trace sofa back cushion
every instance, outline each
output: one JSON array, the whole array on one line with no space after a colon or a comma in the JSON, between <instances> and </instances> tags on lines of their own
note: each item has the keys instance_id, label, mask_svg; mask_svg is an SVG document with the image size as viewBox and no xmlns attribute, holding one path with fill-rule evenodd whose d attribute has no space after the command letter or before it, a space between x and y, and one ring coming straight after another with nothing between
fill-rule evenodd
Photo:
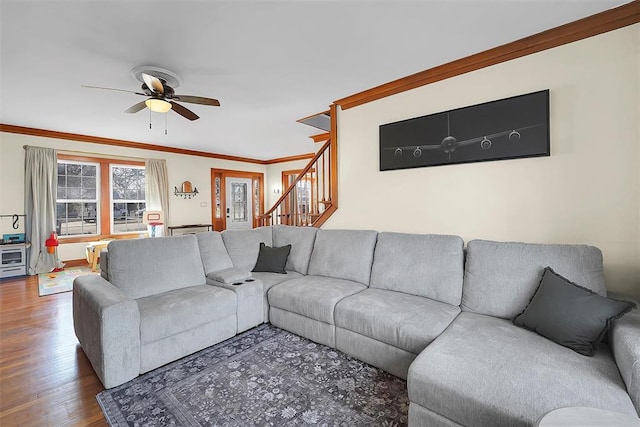
<instances>
[{"instance_id":1,"label":"sofa back cushion","mask_svg":"<svg viewBox=\"0 0 640 427\"><path fill-rule=\"evenodd\" d=\"M396 291L428 298L457 306L461 301L464 266L463 238L457 236L408 234L384 232L379 233L374 255L371 277L371 287Z\"/></svg>"},{"instance_id":2,"label":"sofa back cushion","mask_svg":"<svg viewBox=\"0 0 640 427\"><path fill-rule=\"evenodd\" d=\"M184 235L182 236L119 240L111 241L108 246L109 259L108 266L108 276L111 283L120 289L128 296L135 299L154 295L181 288L205 284L206 280L201 260L196 235Z\"/></svg>"},{"instance_id":3,"label":"sofa back cushion","mask_svg":"<svg viewBox=\"0 0 640 427\"><path fill-rule=\"evenodd\" d=\"M196 233L201 258L204 269L205 275L217 271L233 268L233 264L226 249L220 232L214 231L210 232Z\"/></svg>"},{"instance_id":4,"label":"sofa back cushion","mask_svg":"<svg viewBox=\"0 0 640 427\"><path fill-rule=\"evenodd\" d=\"M321 230L317 232L308 270L309 275L323 276L355 281L368 286L369 282L374 251L377 235L377 231L353 230Z\"/></svg>"},{"instance_id":5,"label":"sofa back cushion","mask_svg":"<svg viewBox=\"0 0 640 427\"><path fill-rule=\"evenodd\" d=\"M275 225L273 228L273 247L282 247L287 245L291 245L291 250L288 257L285 269L291 271L295 271L303 274L307 274L310 259L318 229L314 227L297 227L291 226Z\"/></svg>"},{"instance_id":6,"label":"sofa back cushion","mask_svg":"<svg viewBox=\"0 0 640 427\"><path fill-rule=\"evenodd\" d=\"M467 255L465 267L462 301L462 310L510 319L523 311L534 294L540 281L544 269L548 266L567 279L606 297L601 250L595 247L583 245L537 244L473 240L467 243Z\"/></svg>"},{"instance_id":7,"label":"sofa back cushion","mask_svg":"<svg viewBox=\"0 0 640 427\"><path fill-rule=\"evenodd\" d=\"M261 242L268 246L273 246L272 241L272 227L261 227L248 230L227 230L221 233L227 251L232 261L235 268L244 269L250 271L254 268L257 260Z\"/></svg>"}]
</instances>

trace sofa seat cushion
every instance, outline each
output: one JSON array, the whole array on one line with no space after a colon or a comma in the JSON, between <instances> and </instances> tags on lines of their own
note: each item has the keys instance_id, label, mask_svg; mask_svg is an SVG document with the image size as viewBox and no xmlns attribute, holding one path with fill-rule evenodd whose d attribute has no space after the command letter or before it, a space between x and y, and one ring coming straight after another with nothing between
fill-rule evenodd
<instances>
[{"instance_id":1,"label":"sofa seat cushion","mask_svg":"<svg viewBox=\"0 0 640 427\"><path fill-rule=\"evenodd\" d=\"M270 289L268 295L269 304L274 307L301 315L319 321L334 325L334 311L336 304L345 298L366 289L365 285L348 280L317 276L305 276L284 282Z\"/></svg>"},{"instance_id":2,"label":"sofa seat cushion","mask_svg":"<svg viewBox=\"0 0 640 427\"><path fill-rule=\"evenodd\" d=\"M295 271L291 271L287 270L285 274L276 273L268 272L251 272L253 278L259 279L263 282L264 288L265 293L273 286L282 282L300 277L303 275Z\"/></svg>"},{"instance_id":3,"label":"sofa seat cushion","mask_svg":"<svg viewBox=\"0 0 640 427\"><path fill-rule=\"evenodd\" d=\"M209 285L201 285L171 291L143 298L137 300L140 313L140 337L143 344L149 343L181 333L206 324L236 314L236 297L233 291Z\"/></svg>"},{"instance_id":4,"label":"sofa seat cushion","mask_svg":"<svg viewBox=\"0 0 640 427\"><path fill-rule=\"evenodd\" d=\"M633 415L635 410L609 349L606 345L602 345L593 357L586 357L523 328L513 325L510 321L480 314L462 312L447 329L418 356L409 369L408 388L410 401L462 425L487 426L505 425L514 426L532 426L542 415L557 408L573 406L588 406Z\"/></svg>"},{"instance_id":5,"label":"sofa seat cushion","mask_svg":"<svg viewBox=\"0 0 640 427\"><path fill-rule=\"evenodd\" d=\"M270 321L269 314L269 308L268 295L269 289L276 285L285 281L297 278L303 276L299 272L286 270L286 274L273 273L269 272L252 272L253 277L262 281L263 283L263 319L265 323Z\"/></svg>"},{"instance_id":6,"label":"sofa seat cushion","mask_svg":"<svg viewBox=\"0 0 640 427\"><path fill-rule=\"evenodd\" d=\"M337 304L335 312L335 325L415 354L419 353L440 334L444 331L460 312L459 307L421 297L398 292L378 289L368 289L344 299Z\"/></svg>"}]
</instances>

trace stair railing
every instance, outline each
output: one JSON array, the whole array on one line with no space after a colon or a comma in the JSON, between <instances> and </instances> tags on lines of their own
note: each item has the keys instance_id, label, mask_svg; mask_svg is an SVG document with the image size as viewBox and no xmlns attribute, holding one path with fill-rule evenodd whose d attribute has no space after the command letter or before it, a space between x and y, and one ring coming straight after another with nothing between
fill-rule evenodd
<instances>
[{"instance_id":1,"label":"stair railing","mask_svg":"<svg viewBox=\"0 0 640 427\"><path fill-rule=\"evenodd\" d=\"M306 166L287 188L271 209L258 217L258 225L265 226L279 224L283 225L320 227L338 208L338 183L337 176L338 172L337 137L337 105L333 104L330 111L331 123L330 137Z\"/></svg>"},{"instance_id":2,"label":"stair railing","mask_svg":"<svg viewBox=\"0 0 640 427\"><path fill-rule=\"evenodd\" d=\"M303 170L298 174L272 208L259 217L260 225L272 225L276 224L296 226L317 226L327 218L334 211L333 207L332 168L332 159L331 140L328 140L320 149Z\"/></svg>"}]
</instances>

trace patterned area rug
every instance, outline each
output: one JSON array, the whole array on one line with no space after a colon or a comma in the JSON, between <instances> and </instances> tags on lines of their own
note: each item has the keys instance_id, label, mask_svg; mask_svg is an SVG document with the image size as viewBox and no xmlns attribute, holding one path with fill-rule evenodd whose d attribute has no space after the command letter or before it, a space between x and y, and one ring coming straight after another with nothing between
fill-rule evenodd
<instances>
[{"instance_id":1,"label":"patterned area rug","mask_svg":"<svg viewBox=\"0 0 640 427\"><path fill-rule=\"evenodd\" d=\"M39 296L44 296L64 292L71 291L73 288L73 280L80 275L91 274L100 274L94 272L89 268L79 267L81 268L76 268L66 269L60 272L52 273L42 273L38 275Z\"/></svg>"},{"instance_id":2,"label":"patterned area rug","mask_svg":"<svg viewBox=\"0 0 640 427\"><path fill-rule=\"evenodd\" d=\"M267 324L260 326L221 343L143 375L121 386L102 392L96 396L110 426L299 426L306 425L329 426L407 426L408 399L405 381L332 349Z\"/></svg>"}]
</instances>

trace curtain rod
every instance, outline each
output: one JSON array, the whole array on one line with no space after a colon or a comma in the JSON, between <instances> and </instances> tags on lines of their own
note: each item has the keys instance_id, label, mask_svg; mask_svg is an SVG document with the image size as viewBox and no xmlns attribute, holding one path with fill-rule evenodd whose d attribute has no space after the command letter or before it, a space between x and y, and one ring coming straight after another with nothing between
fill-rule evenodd
<instances>
[{"instance_id":1,"label":"curtain rod","mask_svg":"<svg viewBox=\"0 0 640 427\"><path fill-rule=\"evenodd\" d=\"M113 159L128 160L136 161L155 160L166 160L164 159L143 158L131 156L122 156L107 154L97 153L93 153L80 151L60 149L55 149L58 153L72 155L80 155L92 157L101 157ZM23 149L27 149L28 147L39 148L48 148L46 147L40 147L28 145L23 145Z\"/></svg>"}]
</instances>

